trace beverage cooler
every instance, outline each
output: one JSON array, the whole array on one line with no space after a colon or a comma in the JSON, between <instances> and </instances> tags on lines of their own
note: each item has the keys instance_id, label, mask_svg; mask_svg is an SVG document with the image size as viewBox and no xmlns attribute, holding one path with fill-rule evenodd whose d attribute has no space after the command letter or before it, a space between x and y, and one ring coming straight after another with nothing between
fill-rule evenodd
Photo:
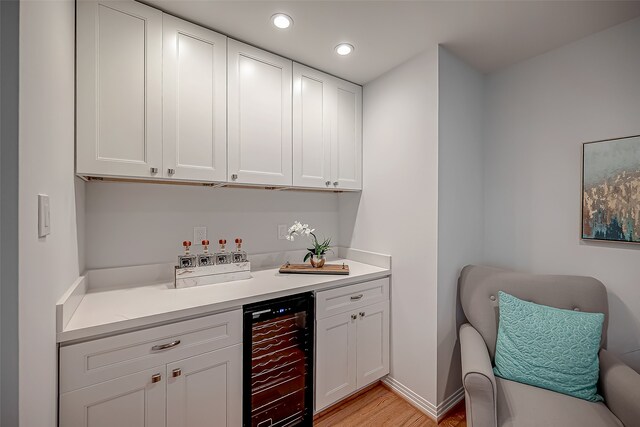
<instances>
[{"instance_id":1,"label":"beverage cooler","mask_svg":"<svg viewBox=\"0 0 640 427\"><path fill-rule=\"evenodd\" d=\"M313 364L314 298L312 293L307 293L244 306L243 417L243 427L270 427L311 426L313 419Z\"/></svg>"}]
</instances>

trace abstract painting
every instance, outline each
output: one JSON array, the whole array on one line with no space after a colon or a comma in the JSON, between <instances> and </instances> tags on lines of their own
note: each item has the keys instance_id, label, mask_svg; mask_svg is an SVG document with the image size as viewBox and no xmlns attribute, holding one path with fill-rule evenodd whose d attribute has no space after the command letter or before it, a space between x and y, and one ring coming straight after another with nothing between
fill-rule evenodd
<instances>
[{"instance_id":1,"label":"abstract painting","mask_svg":"<svg viewBox=\"0 0 640 427\"><path fill-rule=\"evenodd\" d=\"M582 239L640 243L640 135L630 137L587 143L583 144L582 213Z\"/></svg>"}]
</instances>

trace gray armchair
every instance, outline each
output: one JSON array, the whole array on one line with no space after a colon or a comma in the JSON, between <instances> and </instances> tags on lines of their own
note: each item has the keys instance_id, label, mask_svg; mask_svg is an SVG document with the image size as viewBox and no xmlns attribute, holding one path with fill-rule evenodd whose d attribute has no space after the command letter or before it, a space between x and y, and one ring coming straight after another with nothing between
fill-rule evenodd
<instances>
[{"instance_id":1,"label":"gray armchair","mask_svg":"<svg viewBox=\"0 0 640 427\"><path fill-rule=\"evenodd\" d=\"M460 299L465 314L469 322L461 326L460 335L462 362L462 378L465 391L467 422L468 427L496 427L561 426L602 427L606 426L625 427L640 426L640 374L628 367L605 349L608 320L608 305L606 289L600 281L589 277L569 276L533 275L482 266L466 266L460 276ZM599 392L604 398L604 402L590 402L551 391L495 377L493 370L498 321L498 308L497 293L499 289L524 300L559 308L605 313L600 355L600 377Z\"/></svg>"}]
</instances>

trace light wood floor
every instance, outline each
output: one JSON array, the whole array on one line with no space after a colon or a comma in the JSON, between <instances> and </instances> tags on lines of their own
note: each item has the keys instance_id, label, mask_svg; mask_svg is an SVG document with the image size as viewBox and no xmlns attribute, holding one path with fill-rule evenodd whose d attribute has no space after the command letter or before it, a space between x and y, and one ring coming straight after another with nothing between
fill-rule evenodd
<instances>
[{"instance_id":1,"label":"light wood floor","mask_svg":"<svg viewBox=\"0 0 640 427\"><path fill-rule=\"evenodd\" d=\"M464 401L458 403L438 425L426 415L414 407L383 385L378 384L356 397L336 406L321 414L314 422L314 427L371 427L375 426L448 427L466 427Z\"/></svg>"}]
</instances>

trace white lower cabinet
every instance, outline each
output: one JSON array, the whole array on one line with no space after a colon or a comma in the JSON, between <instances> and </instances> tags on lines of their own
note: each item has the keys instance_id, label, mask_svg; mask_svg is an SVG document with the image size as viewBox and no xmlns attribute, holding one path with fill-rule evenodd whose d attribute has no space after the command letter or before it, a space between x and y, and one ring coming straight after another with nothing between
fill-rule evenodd
<instances>
[{"instance_id":1,"label":"white lower cabinet","mask_svg":"<svg viewBox=\"0 0 640 427\"><path fill-rule=\"evenodd\" d=\"M358 313L357 332L357 389L361 388L377 380L389 372L389 301L365 307Z\"/></svg>"},{"instance_id":2,"label":"white lower cabinet","mask_svg":"<svg viewBox=\"0 0 640 427\"><path fill-rule=\"evenodd\" d=\"M389 316L388 279L381 280L317 293L317 300L316 342L316 371L315 412L319 411L388 374L389 370ZM368 305L362 305L367 289L371 288L372 283L380 286L384 293L379 296L387 300ZM322 317L339 305L344 312ZM336 305L333 301L347 301Z\"/></svg>"},{"instance_id":3,"label":"white lower cabinet","mask_svg":"<svg viewBox=\"0 0 640 427\"><path fill-rule=\"evenodd\" d=\"M60 349L60 427L198 427L202 426L237 427L242 426L242 310L223 313L67 346ZM98 371L108 372L108 378L97 375Z\"/></svg>"},{"instance_id":4,"label":"white lower cabinet","mask_svg":"<svg viewBox=\"0 0 640 427\"><path fill-rule=\"evenodd\" d=\"M63 394L60 399L60 427L66 427L156 427L165 425L166 378L165 371L165 366L161 366Z\"/></svg>"},{"instance_id":5,"label":"white lower cabinet","mask_svg":"<svg viewBox=\"0 0 640 427\"><path fill-rule=\"evenodd\" d=\"M356 390L357 373L356 369L357 359L357 331L356 326L357 316L353 313L344 313L316 321L316 365L315 408L318 411L347 396Z\"/></svg>"},{"instance_id":6,"label":"white lower cabinet","mask_svg":"<svg viewBox=\"0 0 640 427\"><path fill-rule=\"evenodd\" d=\"M167 365L167 372L169 377L167 383L167 427L235 426L240 426L242 422L242 346L239 344L234 346L197 356Z\"/></svg>"}]
</instances>

